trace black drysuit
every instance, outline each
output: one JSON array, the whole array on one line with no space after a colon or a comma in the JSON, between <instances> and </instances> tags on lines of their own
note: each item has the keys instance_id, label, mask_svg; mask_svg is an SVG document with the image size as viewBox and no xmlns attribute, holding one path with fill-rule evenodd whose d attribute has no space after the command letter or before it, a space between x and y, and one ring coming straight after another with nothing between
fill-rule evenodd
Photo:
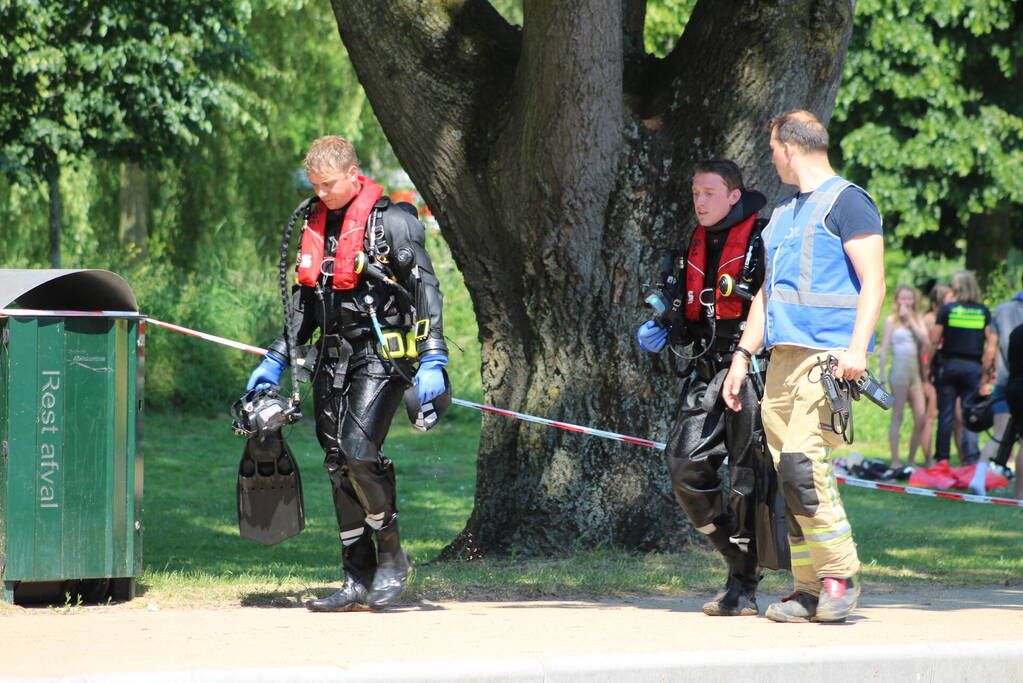
<instances>
[{"instance_id":1,"label":"black drysuit","mask_svg":"<svg viewBox=\"0 0 1023 683\"><path fill-rule=\"evenodd\" d=\"M300 356L312 352L311 374L317 439L325 452L324 464L330 479L341 541L343 569L370 586L377 564L374 534L381 554L399 552L394 464L383 455L382 446L393 417L415 372L415 359L384 357L369 313L372 306L383 332L407 333L418 321L429 320L429 333L417 343L418 357L448 353L443 334L442 297L431 261L425 249L425 231L410 205L396 205L384 198L377 202L366 229L366 253L381 253L387 262L369 266L379 273L392 276L408 295L365 271L354 290L334 290L329 267L316 286L294 285L291 327ZM327 213L324 254L333 255L345 209ZM270 353L287 359L287 347L283 334L270 346ZM373 225L383 228L383 247L378 236L372 249L369 242Z\"/></svg>"},{"instance_id":2,"label":"black drysuit","mask_svg":"<svg viewBox=\"0 0 1023 683\"><path fill-rule=\"evenodd\" d=\"M731 576L755 586L758 566L775 569L787 568L789 563L784 531L774 527L784 514L775 508L777 486L774 471L765 447L756 386L761 386L767 360L763 355L757 358L762 376L756 381L743 383L740 398L744 408L738 413L727 409L721 397L721 386L743 327L748 303L740 319L709 321L707 307L701 306L700 320L685 321L686 337L693 342L694 356L707 349L691 366L682 383L677 413L666 445L666 461L675 497L694 526L722 553L728 563ZM742 200L719 225L708 228L704 288L717 288L719 263L730 229L763 207L763 194L744 190ZM748 288L752 294L759 290L764 277L762 246L757 246L748 275L753 278ZM726 496L718 471L727 456L730 486ZM685 300L685 271L678 274L680 291L675 298ZM757 221L749 240L757 240L765 222ZM713 301L710 291L700 301ZM689 254L688 243L682 254Z\"/></svg>"}]
</instances>

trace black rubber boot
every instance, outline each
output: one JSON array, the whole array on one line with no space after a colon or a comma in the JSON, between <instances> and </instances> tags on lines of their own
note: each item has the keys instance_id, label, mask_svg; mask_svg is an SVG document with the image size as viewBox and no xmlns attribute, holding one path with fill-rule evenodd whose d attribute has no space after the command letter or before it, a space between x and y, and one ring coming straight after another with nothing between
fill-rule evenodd
<instances>
[{"instance_id":1,"label":"black rubber boot","mask_svg":"<svg viewBox=\"0 0 1023 683\"><path fill-rule=\"evenodd\" d=\"M345 571L345 578L344 582L339 590L327 597L311 600L306 603L307 610L318 612L343 612L350 611L358 605L367 605L367 591L364 585L351 574Z\"/></svg>"},{"instance_id":2,"label":"black rubber boot","mask_svg":"<svg viewBox=\"0 0 1023 683\"><path fill-rule=\"evenodd\" d=\"M718 592L713 599L703 605L702 611L709 616L758 616L759 610L756 601L756 591L760 578L758 571L756 552L751 548L743 553L736 545L724 553L729 569L729 575L724 589Z\"/></svg>"},{"instance_id":3,"label":"black rubber boot","mask_svg":"<svg viewBox=\"0 0 1023 683\"><path fill-rule=\"evenodd\" d=\"M367 603L372 610L382 610L395 602L401 594L407 582L412 566L404 550L400 550L395 554L379 552L376 572L367 599Z\"/></svg>"},{"instance_id":4,"label":"black rubber boot","mask_svg":"<svg viewBox=\"0 0 1023 683\"><path fill-rule=\"evenodd\" d=\"M343 574L350 575L358 582L367 587L372 585L377 562L377 551L371 535L367 532L356 543L342 548L342 566Z\"/></svg>"}]
</instances>

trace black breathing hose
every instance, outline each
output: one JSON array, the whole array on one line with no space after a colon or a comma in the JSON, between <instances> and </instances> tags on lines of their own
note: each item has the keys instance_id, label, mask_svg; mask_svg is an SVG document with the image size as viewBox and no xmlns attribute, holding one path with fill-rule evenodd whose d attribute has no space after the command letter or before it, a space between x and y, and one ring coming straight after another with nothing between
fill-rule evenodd
<instances>
[{"instance_id":1,"label":"black breathing hose","mask_svg":"<svg viewBox=\"0 0 1023 683\"><path fill-rule=\"evenodd\" d=\"M293 387L292 401L296 407L300 399L300 389L296 371L297 358L295 356L296 349L295 332L292 328L291 298L288 283L288 266L291 237L295 226L301 217L303 220L308 217L308 209L315 202L319 201L317 197L309 197L300 204L295 210L288 221L283 237L280 250L279 275L279 284L285 323L285 341L289 364L292 370L291 374Z\"/></svg>"}]
</instances>

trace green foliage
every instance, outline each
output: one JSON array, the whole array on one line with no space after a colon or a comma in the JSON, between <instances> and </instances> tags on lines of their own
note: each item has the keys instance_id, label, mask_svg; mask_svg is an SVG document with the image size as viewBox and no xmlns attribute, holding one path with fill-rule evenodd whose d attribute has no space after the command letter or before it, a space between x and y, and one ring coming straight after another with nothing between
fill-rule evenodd
<instances>
[{"instance_id":1,"label":"green foliage","mask_svg":"<svg viewBox=\"0 0 1023 683\"><path fill-rule=\"evenodd\" d=\"M686 23L696 4L697 0L648 0L644 28L644 47L649 53L662 58L671 52L682 33Z\"/></svg>"},{"instance_id":2,"label":"green foliage","mask_svg":"<svg viewBox=\"0 0 1023 683\"><path fill-rule=\"evenodd\" d=\"M658 57L664 57L673 49L685 26L698 0L647 0L644 28L644 46L647 52ZM522 0L490 0L492 5L511 23L521 25L523 21Z\"/></svg>"},{"instance_id":3,"label":"green foliage","mask_svg":"<svg viewBox=\"0 0 1023 683\"><path fill-rule=\"evenodd\" d=\"M965 230L973 219L993 213L1014 212L1015 234L1023 233L1023 175L1023 100L1019 96L1023 82L1019 68L1023 57L1023 7L1010 0L911 0L863 0L857 3L855 26L831 128L832 136L841 141L841 167L848 177L868 187L898 238L895 242L918 252L957 253L957 240L976 237Z\"/></svg>"},{"instance_id":4,"label":"green foliage","mask_svg":"<svg viewBox=\"0 0 1023 683\"><path fill-rule=\"evenodd\" d=\"M356 146L363 166L378 174L399 168L337 34L337 26L328 3L305 0L278 0L261 7L255 12L247 34L254 57L264 68L244 83L270 107L265 120L268 131L267 140L257 140L248 135L230 142L230 146L244 145L235 151L238 160L245 163L280 156L282 162L291 170L299 169L301 160L311 140L327 134L342 134ZM217 132L217 138L230 132L234 127L222 126ZM252 180L258 183L259 175L253 174ZM268 143L272 145L269 150L262 146ZM263 191L256 185L255 192Z\"/></svg>"},{"instance_id":5,"label":"green foliage","mask_svg":"<svg viewBox=\"0 0 1023 683\"><path fill-rule=\"evenodd\" d=\"M44 234L47 211L45 188L32 181L13 183L1 173L0 175L0 229L3 230L3 243L0 247L0 266L7 268L18 268L39 267L48 262L48 244L46 239L39 236Z\"/></svg>"},{"instance_id":6,"label":"green foliage","mask_svg":"<svg viewBox=\"0 0 1023 683\"><path fill-rule=\"evenodd\" d=\"M427 246L444 294L444 321L445 333L448 340L449 364L447 371L456 397L477 402L482 401L483 395L481 373L481 348L474 309L462 276L455 265L449 250L439 231L427 231ZM476 416L463 410L448 412L453 419L474 420Z\"/></svg>"},{"instance_id":7,"label":"green foliage","mask_svg":"<svg viewBox=\"0 0 1023 683\"><path fill-rule=\"evenodd\" d=\"M0 167L12 173L41 175L61 158L73 159L89 153L111 158L156 161L198 141L200 133L210 131L210 109L222 108L244 124L254 125L247 112L252 102L244 90L222 76L239 68L245 52L240 32L251 13L247 2L208 3L195 0L164 0L152 3L117 0L63 4L13 0L0 7Z\"/></svg>"},{"instance_id":8,"label":"green foliage","mask_svg":"<svg viewBox=\"0 0 1023 683\"><path fill-rule=\"evenodd\" d=\"M997 304L1007 301L1023 289L1023 251L1011 247L998 269L994 272L984 293L984 303L993 309Z\"/></svg>"},{"instance_id":9,"label":"green foliage","mask_svg":"<svg viewBox=\"0 0 1023 683\"><path fill-rule=\"evenodd\" d=\"M491 3L494 7L509 23L522 26L523 21L523 11L522 0L491 0Z\"/></svg>"},{"instance_id":10,"label":"green foliage","mask_svg":"<svg viewBox=\"0 0 1023 683\"><path fill-rule=\"evenodd\" d=\"M251 241L235 260L232 268L225 268L225 255L207 240L195 271L184 272L152 261L126 272L145 314L150 317L251 344L265 346L279 333L282 316L275 274L257 259ZM148 406L202 414L222 413L244 391L245 379L259 361L257 356L150 324L146 336L146 378L145 399Z\"/></svg>"},{"instance_id":11,"label":"green foliage","mask_svg":"<svg viewBox=\"0 0 1023 683\"><path fill-rule=\"evenodd\" d=\"M158 318L166 310L167 320L256 345L266 345L280 330L282 323L277 278L280 239L289 215L308 192L300 164L310 141L325 134L340 133L357 145L363 165L391 190L406 189L391 182L391 170L398 167L339 41L329 4L300 0L282 0L256 8L246 36L259 70L248 72L240 84L266 105L258 114L267 133L258 137L221 116L211 119L212 131L193 152L156 176L148 262L169 265L167 282L153 270L142 273L144 292L139 298L144 311ZM221 348L167 331L156 331L149 339L168 346L152 348L147 400L153 407L188 406L222 411L243 388L247 376L258 359L246 353Z\"/></svg>"}]
</instances>

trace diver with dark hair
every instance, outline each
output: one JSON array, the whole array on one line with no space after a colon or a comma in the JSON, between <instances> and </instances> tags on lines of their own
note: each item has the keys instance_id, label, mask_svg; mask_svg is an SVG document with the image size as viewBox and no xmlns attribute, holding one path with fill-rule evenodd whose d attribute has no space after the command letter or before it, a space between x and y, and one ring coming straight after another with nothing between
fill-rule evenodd
<instances>
[{"instance_id":1,"label":"diver with dark hair","mask_svg":"<svg viewBox=\"0 0 1023 683\"><path fill-rule=\"evenodd\" d=\"M776 481L765 448L758 407L760 379L766 368L766 355L758 356L751 371L755 381L746 384L747 402L740 412L727 411L720 394L722 384L742 332L752 299L764 280L764 257L759 235L766 222L756 216L767 200L760 192L744 188L740 168L730 160L711 160L695 165L692 188L697 227L678 249L667 250L659 285L649 290L646 300L659 314L638 329L638 344L646 351L657 353L666 347L682 361L680 401L666 447L666 461L675 497L691 522L724 558L729 569L725 587L702 610L710 616L757 616L756 592L761 568L788 569L788 549L776 527L784 522L775 515ZM730 485L726 496L718 471L727 456Z\"/></svg>"},{"instance_id":2,"label":"diver with dark hair","mask_svg":"<svg viewBox=\"0 0 1023 683\"><path fill-rule=\"evenodd\" d=\"M288 229L300 222L303 226L297 264L297 282L291 289L285 332L271 344L260 366L250 375L247 390L279 384L282 371L289 367L300 380L311 381L317 434L331 485L341 544L343 584L334 594L306 603L311 611L346 611L360 605L382 610L400 597L412 566L400 543L394 466L381 449L393 417L403 400L420 429L430 428L439 415L444 397L450 398L450 387L444 369L448 360L442 322L442 294L425 246L425 232L412 205L391 203L378 184L360 174L354 146L340 136L326 136L313 142L304 161L305 168L316 195L297 208Z\"/></svg>"}]
</instances>

